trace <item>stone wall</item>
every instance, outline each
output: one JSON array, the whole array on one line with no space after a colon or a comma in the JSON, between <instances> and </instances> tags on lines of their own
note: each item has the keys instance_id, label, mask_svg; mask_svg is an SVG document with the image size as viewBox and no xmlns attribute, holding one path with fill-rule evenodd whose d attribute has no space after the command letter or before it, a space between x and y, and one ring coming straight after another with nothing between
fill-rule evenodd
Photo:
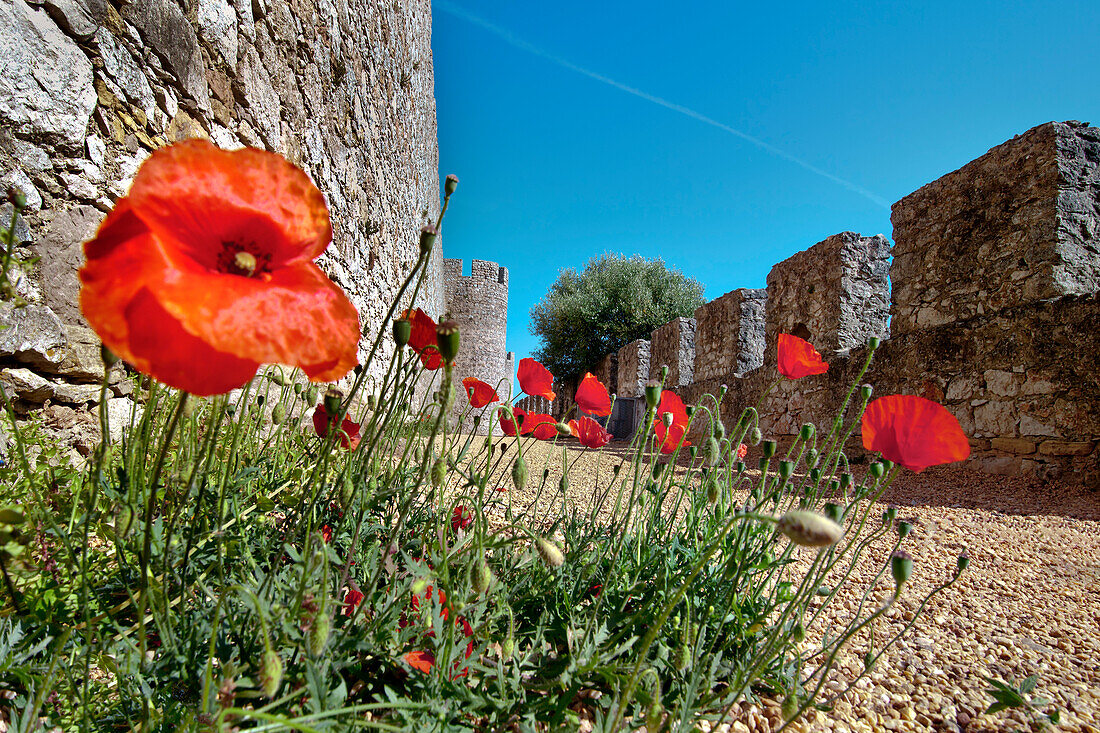
<instances>
[{"instance_id":1,"label":"stone wall","mask_svg":"<svg viewBox=\"0 0 1100 733\"><path fill-rule=\"evenodd\" d=\"M765 347L765 308L768 292L764 289L742 289L734 290L699 307L695 312L696 323L694 379L700 381L724 376L731 372L743 373L759 367L763 362Z\"/></svg>"},{"instance_id":2,"label":"stone wall","mask_svg":"<svg viewBox=\"0 0 1100 733\"><path fill-rule=\"evenodd\" d=\"M1 0L0 25L7 29L0 39L0 181L21 187L28 196L27 226L20 230L21 256L41 258L20 291L37 307L48 308L62 324L51 332L72 352L96 343L77 309L77 270L82 261L81 243L93 235L102 217L127 190L137 168L154 148L185 138L207 137L226 149L247 145L278 151L307 172L326 196L334 225L334 241L320 265L348 292L368 333L374 332L418 251L419 228L438 214L439 196L429 0L396 3L356 0L150 0L118 4L103 0ZM435 313L444 308L439 244L420 303ZM69 371L61 375L82 382L87 375ZM11 352L3 352L0 361L19 361Z\"/></svg>"},{"instance_id":3,"label":"stone wall","mask_svg":"<svg viewBox=\"0 0 1100 733\"><path fill-rule=\"evenodd\" d=\"M872 336L884 337L888 333L889 275L890 242L883 236L862 237L854 232L844 232L830 237L774 265L768 276L764 363L774 363L778 333L790 333L811 342L826 358L864 343Z\"/></svg>"},{"instance_id":4,"label":"stone wall","mask_svg":"<svg viewBox=\"0 0 1100 733\"><path fill-rule=\"evenodd\" d=\"M508 270L496 263L482 260L472 260L470 276L462 275L463 261L459 259L444 259L444 287L446 295L446 311L459 325L461 342L454 373L458 386L455 410L459 412L465 410L469 403L465 392L461 387L461 379L472 376L492 385L500 395L508 390L512 374L507 362L506 346L508 290ZM483 433L488 429L489 423L483 423L478 430Z\"/></svg>"},{"instance_id":5,"label":"stone wall","mask_svg":"<svg viewBox=\"0 0 1100 733\"><path fill-rule=\"evenodd\" d=\"M1049 123L1034 128L898 201L892 208L894 236L892 331L899 334L1048 298L1096 291L1100 284L1100 249L1096 246L1100 225L1100 130L1075 122Z\"/></svg>"},{"instance_id":6,"label":"stone wall","mask_svg":"<svg viewBox=\"0 0 1100 733\"><path fill-rule=\"evenodd\" d=\"M635 398L644 396L644 387L649 378L650 370L650 342L645 340L636 340L620 348L617 354L617 383L619 396L629 398Z\"/></svg>"},{"instance_id":7,"label":"stone wall","mask_svg":"<svg viewBox=\"0 0 1100 733\"><path fill-rule=\"evenodd\" d=\"M618 353L614 352L607 355L600 363L593 373L608 390L610 394L618 394Z\"/></svg>"},{"instance_id":8,"label":"stone wall","mask_svg":"<svg viewBox=\"0 0 1100 733\"><path fill-rule=\"evenodd\" d=\"M778 375L775 356L778 332L794 333L810 340L830 364L827 374L780 382L760 406L761 428L769 437L790 438L808 421L827 431L853 383L871 382L875 394L916 394L941 403L957 417L973 448L967 465L988 472L1075 480L1100 487L1100 331L1095 327L1100 320L1100 130L1077 123L1049 123L1027 132L894 204L895 258L886 278L889 244L883 236L836 235L776 265L769 276L766 303L766 349L762 366L745 372L732 359L738 326L729 293L697 310L694 382L676 390L690 404L728 388L722 404L723 419L731 426L746 406L755 405ZM618 352L620 386L637 375L637 342ZM884 338L865 376L859 377L871 335ZM847 453L857 460L864 454L857 423ZM894 316L887 335L887 289L891 283ZM860 414L857 396L844 417L851 422ZM694 431L709 429L701 412Z\"/></svg>"},{"instance_id":9,"label":"stone wall","mask_svg":"<svg viewBox=\"0 0 1100 733\"><path fill-rule=\"evenodd\" d=\"M665 386L676 387L690 384L693 380L695 356L696 320L691 318L678 317L654 330L650 339L650 371L649 378L660 380L662 369L667 366L668 374L665 380Z\"/></svg>"}]
</instances>

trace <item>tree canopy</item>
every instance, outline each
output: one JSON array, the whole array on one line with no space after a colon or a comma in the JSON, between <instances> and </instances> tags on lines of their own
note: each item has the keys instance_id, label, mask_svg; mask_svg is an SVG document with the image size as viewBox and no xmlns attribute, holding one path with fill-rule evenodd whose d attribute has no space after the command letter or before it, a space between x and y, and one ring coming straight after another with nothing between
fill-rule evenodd
<instances>
[{"instance_id":1,"label":"tree canopy","mask_svg":"<svg viewBox=\"0 0 1100 733\"><path fill-rule=\"evenodd\" d=\"M669 269L661 258L650 260L637 255L629 257L612 253L590 259L581 272L573 268L563 269L547 293L531 310L531 333L541 339L542 345L534 356L558 377L572 379L595 367L605 355L636 339L647 338L655 328L677 317L692 316L696 308L704 303L702 284L674 269Z\"/></svg>"}]
</instances>

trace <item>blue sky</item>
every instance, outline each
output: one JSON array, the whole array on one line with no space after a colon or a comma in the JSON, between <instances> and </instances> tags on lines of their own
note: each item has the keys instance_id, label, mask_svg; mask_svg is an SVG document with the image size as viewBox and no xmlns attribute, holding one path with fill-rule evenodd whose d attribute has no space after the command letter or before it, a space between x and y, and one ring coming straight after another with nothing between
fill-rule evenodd
<instances>
[{"instance_id":1,"label":"blue sky","mask_svg":"<svg viewBox=\"0 0 1100 733\"><path fill-rule=\"evenodd\" d=\"M433 0L433 47L441 174L456 173L461 181L445 224L445 256L496 261L510 268L509 347L520 359L538 348L527 314L564 267L577 267L605 251L656 257L703 283L707 300L739 287L763 287L771 265L833 234L847 230L892 237L888 204L1035 125L1052 120L1100 121L1100 2L745 3L715 2L490 2L483 0Z\"/></svg>"}]
</instances>

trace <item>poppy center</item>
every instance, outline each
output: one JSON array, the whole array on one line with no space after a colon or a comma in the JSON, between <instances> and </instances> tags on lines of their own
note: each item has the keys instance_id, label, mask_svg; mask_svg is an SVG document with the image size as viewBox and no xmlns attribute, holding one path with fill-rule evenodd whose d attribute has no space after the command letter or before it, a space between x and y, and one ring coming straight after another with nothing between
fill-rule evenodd
<instances>
[{"instance_id":1,"label":"poppy center","mask_svg":"<svg viewBox=\"0 0 1100 733\"><path fill-rule=\"evenodd\" d=\"M216 267L218 272L246 277L253 277L271 272L271 254L262 251L257 245L250 242L227 241L222 243L222 249L218 256Z\"/></svg>"}]
</instances>

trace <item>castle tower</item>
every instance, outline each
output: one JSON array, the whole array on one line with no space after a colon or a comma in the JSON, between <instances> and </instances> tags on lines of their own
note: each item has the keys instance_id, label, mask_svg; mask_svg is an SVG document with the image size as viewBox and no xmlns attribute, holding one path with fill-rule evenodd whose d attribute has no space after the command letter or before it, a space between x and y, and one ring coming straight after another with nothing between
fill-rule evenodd
<instances>
[{"instance_id":1,"label":"castle tower","mask_svg":"<svg viewBox=\"0 0 1100 733\"><path fill-rule=\"evenodd\" d=\"M890 244L884 236L862 237L852 231L832 236L776 264L768 274L765 325L766 335L764 365L775 366L778 334L788 333L809 341L827 361L865 344L871 336L884 337L888 335L889 268Z\"/></svg>"},{"instance_id":2,"label":"castle tower","mask_svg":"<svg viewBox=\"0 0 1100 733\"><path fill-rule=\"evenodd\" d=\"M504 400L510 392L512 375L506 344L508 292L508 270L494 262L472 259L471 275L462 275L463 261L459 259L444 259L444 288L446 296L446 308L452 319L458 323L461 335L461 344L455 367L456 392L455 409L459 413L470 405L460 381L466 377L475 377L493 386ZM479 432L485 433L493 421L485 420L479 427Z\"/></svg>"}]
</instances>

